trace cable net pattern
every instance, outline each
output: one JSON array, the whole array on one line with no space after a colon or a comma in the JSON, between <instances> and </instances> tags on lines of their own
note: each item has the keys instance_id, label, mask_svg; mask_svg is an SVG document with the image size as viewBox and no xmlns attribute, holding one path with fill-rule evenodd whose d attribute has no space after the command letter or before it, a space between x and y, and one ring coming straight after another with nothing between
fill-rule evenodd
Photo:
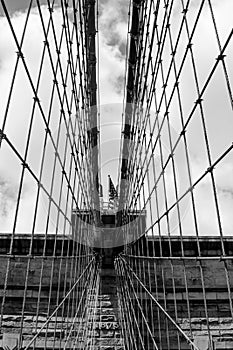
<instances>
[{"instance_id":1,"label":"cable net pattern","mask_svg":"<svg viewBox=\"0 0 233 350\"><path fill-rule=\"evenodd\" d=\"M232 296L232 241L230 237L232 224L232 135L232 25L227 0L180 0L146 1L130 0L121 153L121 167L119 171L119 208L116 219L120 236L125 238L124 252L114 251L120 311L126 349L220 349L219 343L223 338L226 346L232 346L230 329L233 315ZM1 252L1 317L2 347L33 348L91 348L95 337L95 312L100 284L99 263L92 248L79 243L91 236L100 223L97 170L98 166L98 109L96 55L97 7L94 1L29 1L24 11L17 14L11 13L9 2L1 0L0 24L4 29L6 52L10 57L1 87L0 116L0 182L2 247ZM89 224L90 233L81 229L79 217L84 217ZM14 334L9 335L9 321Z\"/></svg>"},{"instance_id":2,"label":"cable net pattern","mask_svg":"<svg viewBox=\"0 0 233 350\"><path fill-rule=\"evenodd\" d=\"M93 190L97 186L92 171L93 164L97 163L98 155L93 155L92 148L96 143L96 131L93 137L93 124L97 130L97 121L90 117L91 107L96 104L96 74L95 59L96 11L95 4L88 1L27 1L25 9L17 13L11 13L11 5L6 1L0 1L1 22L6 40L1 42L9 59L6 69L6 75L2 74L5 84L1 84L0 131L1 210L1 240L4 244L1 248L1 320L2 346L22 348L73 348L79 346L87 346L87 333L93 331L84 323L93 316L88 314L87 299L89 293L97 290L98 280L97 276L98 266L92 249L79 243L75 233L84 234L75 221L85 211L88 215L90 223L95 224L96 217L91 210L94 201ZM11 331L15 335L9 334L9 318L12 323ZM77 215L72 216L73 209Z\"/></svg>"},{"instance_id":3,"label":"cable net pattern","mask_svg":"<svg viewBox=\"0 0 233 350\"><path fill-rule=\"evenodd\" d=\"M130 324L130 332L125 333L128 349L137 349L138 343L142 349L216 349L224 332L221 326L222 318L232 320L232 276L230 238L232 231L232 219L230 213L233 204L231 199L232 183L229 179L232 172L232 136L228 129L232 122L232 43L233 27L228 15L229 3L213 1L138 1L130 3L125 84L124 110L121 149L121 167L118 175L121 182L120 199L122 206L120 224L124 224L125 251L116 262L121 292L121 306L126 324ZM137 211L143 227L129 225L130 213ZM215 307L220 297L224 313ZM128 239L129 235L136 238L132 244ZM215 242L211 247L211 235Z\"/></svg>"}]
</instances>

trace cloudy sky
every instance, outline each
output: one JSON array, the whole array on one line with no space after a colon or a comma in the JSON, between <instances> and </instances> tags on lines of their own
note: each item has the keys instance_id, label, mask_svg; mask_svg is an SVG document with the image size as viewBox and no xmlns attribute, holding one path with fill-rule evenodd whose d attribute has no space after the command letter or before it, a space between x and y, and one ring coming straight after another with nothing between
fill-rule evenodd
<instances>
[{"instance_id":1,"label":"cloudy sky","mask_svg":"<svg viewBox=\"0 0 233 350\"><path fill-rule=\"evenodd\" d=\"M117 173L116 169L118 164L122 114L123 87L125 64L125 52L127 33L127 6L125 1L118 1L113 8L112 2L103 0L99 4L99 73L101 113L101 126L102 175L105 199L107 199L108 190L107 175L111 173L114 183L117 179ZM29 118L32 108L32 92L21 61L18 66L5 132L18 151L22 154L24 153L26 138L29 122ZM0 231L11 231L12 228L21 168L20 163L9 149L3 142L0 154ZM0 96L0 124L2 125L16 60L16 47L2 8L0 5ZM44 40L37 8L34 1L25 36L23 50L32 78L36 80ZM36 190L36 186L30 176L25 176L17 224L16 232L30 232L32 222ZM28 157L28 163L37 174L39 170L39 161L42 150L42 139L39 134L44 134L44 126L38 111L36 111ZM23 0L5 2L18 40L21 39L28 9L29 1ZM44 111L48 114L49 104L49 98L52 86L52 74L49 61L46 56L41 79L39 93ZM45 225L43 221L47 208L47 202L42 200L39 210L40 210L37 230L43 232ZM57 32L59 38L62 22L61 8L56 5L53 14ZM53 109L51 124L54 129L54 136L57 136L56 123L57 115L59 111L59 103ZM47 1L40 1L44 20L48 22L49 15L46 5ZM50 178L52 158L48 158L44 177ZM56 182L54 191L59 191L59 177ZM54 221L49 230L53 230Z\"/></svg>"},{"instance_id":2,"label":"cloudy sky","mask_svg":"<svg viewBox=\"0 0 233 350\"><path fill-rule=\"evenodd\" d=\"M99 79L101 134L102 180L105 198L107 198L107 174L111 175L116 185L117 176L122 115L128 12L128 1L99 0ZM232 111L222 71L220 67L216 72L205 96L206 119L213 160L217 159L221 154L232 142L233 122ZM19 64L13 95L13 102L10 106L9 116L5 132L20 153L24 151L25 145L26 132L32 105L32 94L22 64ZM11 231L21 167L15 157L3 143L0 153L0 231ZM211 69L218 54L218 48L209 12L206 8L203 12L193 41L194 53L197 62L200 85L203 85L206 78ZM16 59L16 47L0 5L0 126L2 124ZM224 234L232 234L233 186L233 158L231 153L215 170L221 213L224 229ZM35 6L31 13L23 49L32 77L36 77L38 73L38 64L42 49L43 37L38 12ZM201 234L217 234L216 215L212 198L210 181L207 177L196 191L196 197L198 209L198 217ZM194 181L208 166L202 130L198 116L191 121L187 135L192 164L192 174ZM26 176L24 184L17 228L17 232L26 232L31 230L33 211L33 205L36 189L30 176ZM233 0L213 0L215 15L221 42L224 43L232 27ZM9 11L15 31L20 39L22 33L29 1L23 0L9 0L5 2ZM186 63L180 84L185 115L189 113L190 109L196 98L196 94L191 74L190 63ZM35 155L40 154L42 142L39 136L41 131L45 127L37 117L33 129L33 140L27 160L34 170L38 171L38 159ZM52 89L48 77L52 75L47 61L44 69L41 86L39 91L44 110L48 111L48 95ZM183 226L188 234L194 234L192 215L185 204ZM227 56L226 61L230 81L233 85L233 47L232 41L226 52ZM174 37L181 19L180 1L176 0L172 20ZM179 135L181 126L176 114L177 106L173 106L171 110L174 115L173 123L174 135ZM188 19L191 27L194 20L200 1L193 1ZM61 9L56 5L53 15L56 23L58 34L61 27ZM186 39L181 37L177 63L181 59L186 43ZM41 1L41 9L46 21L48 21L47 1ZM39 220L37 230L44 231L43 220ZM41 218L46 210L46 204L41 204ZM55 108L53 112L54 120L59 111ZM181 158L180 175L184 171ZM167 52L169 58L164 64L169 64L170 52ZM155 210L152 220L156 220ZM166 176L170 176L169 171Z\"/></svg>"}]
</instances>

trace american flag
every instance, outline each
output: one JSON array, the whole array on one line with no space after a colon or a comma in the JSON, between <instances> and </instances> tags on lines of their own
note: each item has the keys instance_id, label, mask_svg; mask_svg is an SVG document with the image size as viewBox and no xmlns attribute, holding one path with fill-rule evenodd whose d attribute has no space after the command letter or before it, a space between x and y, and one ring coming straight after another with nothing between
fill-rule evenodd
<instances>
[{"instance_id":1,"label":"american flag","mask_svg":"<svg viewBox=\"0 0 233 350\"><path fill-rule=\"evenodd\" d=\"M118 194L113 183L111 178L109 174L109 208L113 208L117 205L118 199Z\"/></svg>"}]
</instances>

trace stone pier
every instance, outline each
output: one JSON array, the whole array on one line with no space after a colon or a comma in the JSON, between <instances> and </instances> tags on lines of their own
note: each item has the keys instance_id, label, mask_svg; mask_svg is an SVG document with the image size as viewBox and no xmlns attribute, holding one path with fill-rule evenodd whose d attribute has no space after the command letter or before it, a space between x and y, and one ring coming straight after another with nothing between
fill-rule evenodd
<instances>
[{"instance_id":1,"label":"stone pier","mask_svg":"<svg viewBox=\"0 0 233 350\"><path fill-rule=\"evenodd\" d=\"M116 282L116 277L114 269L102 269L100 273L100 286L99 295L95 299L95 295L90 292L90 298L87 315L89 314L88 326L89 332L87 341L88 349L99 350L125 350L122 331L122 325L119 312L117 289Z\"/></svg>"}]
</instances>

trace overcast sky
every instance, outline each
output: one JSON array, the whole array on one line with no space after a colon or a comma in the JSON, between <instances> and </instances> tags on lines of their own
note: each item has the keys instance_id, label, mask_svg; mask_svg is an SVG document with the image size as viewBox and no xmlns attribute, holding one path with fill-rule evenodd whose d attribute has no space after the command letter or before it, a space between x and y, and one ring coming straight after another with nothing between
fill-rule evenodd
<instances>
[{"instance_id":1,"label":"overcast sky","mask_svg":"<svg viewBox=\"0 0 233 350\"><path fill-rule=\"evenodd\" d=\"M99 64L101 116L101 150L103 150L102 159L102 177L105 199L108 199L108 173L112 176L114 182L116 185L121 132L123 87L125 68L125 50L127 34L127 13L128 7L124 0L116 3L113 8L111 0L104 0L99 2ZM18 68L8 117L5 132L20 153L24 152L26 136L32 105L32 92L21 61ZM11 231L15 210L16 199L21 169L20 164L8 147L3 143L0 154L0 231ZM8 95L16 59L16 47L1 6L0 7L0 55L0 125L2 125ZM38 72L38 66L41 55L44 40L37 8L33 2L34 7L31 11L26 33L23 50L32 78L36 79ZM36 187L30 176L25 176L20 209L18 216L17 232L29 232L32 224ZM42 138L38 136L44 134L44 126L41 117L37 111L32 132L32 139L28 156L28 163L37 174L39 170L39 161L41 152ZM16 33L20 41L22 33L29 1L6 1L6 4ZM49 98L51 90L52 74L48 58L45 58L39 93L42 105L47 114ZM53 14L58 36L60 32L62 22L61 9L56 5ZM42 201L37 230L44 232L44 216L48 205ZM45 168L45 178L50 178L53 152L51 148L51 156L47 161ZM48 19L48 11L46 5L47 1L41 1L41 9L46 23ZM53 108L51 124L56 125L56 121L59 110L59 104ZM59 176L55 184L55 191L59 192ZM55 127L54 136L57 132ZM109 155L108 149L112 150Z\"/></svg>"},{"instance_id":2,"label":"overcast sky","mask_svg":"<svg viewBox=\"0 0 233 350\"><path fill-rule=\"evenodd\" d=\"M121 136L122 106L123 96L128 13L128 1L100 0L99 5L99 54L100 98L102 173L102 180L107 198L107 174L111 175L116 185L117 179L119 148L119 141ZM206 118L213 161L232 143L233 121L232 112L221 67L216 73L205 97ZM0 154L0 231L11 231L17 188L21 166L3 144ZM11 104L10 117L6 127L6 133L18 150L22 153L25 146L25 139L26 127L32 106L30 89L22 65L18 70L14 93L14 104ZM201 17L193 43L195 57L198 62L198 73L201 85L203 84L218 54L218 49L208 11L206 9ZM2 122L16 57L15 53L16 49L6 19L2 15L0 22L0 126ZM230 154L215 171L225 234L231 234L233 221L232 217L233 203L233 158ZM30 17L24 48L24 53L33 76L36 76L43 41L38 14L35 8ZM210 184L207 177L197 191L197 205L199 209L198 217L202 234L216 234L216 223ZM206 155L203 151L204 147L203 135L199 119L194 117L187 135L192 163L192 173L194 180L208 167ZM233 0L213 0L220 41L224 43L232 27ZM25 182L20 213L17 228L18 232L30 231L34 196L36 191L29 176ZM15 30L20 38L25 18L25 11L28 7L29 1L23 0L7 0L7 5ZM190 75L191 68L187 62L180 84L184 110L187 115L195 99L193 79ZM39 130L45 127L37 120L34 131L34 141L30 148L29 161L35 170L38 166L36 155L42 144L38 138ZM40 93L46 111L47 95L51 88L46 79L51 73L48 66L45 70L44 79ZM233 86L233 47L232 42L226 52L227 56L226 62L230 81ZM191 213L185 211L183 224L189 234L193 233ZM180 23L181 13L177 0L172 20L175 36L176 25ZM179 135L180 123L176 115L176 105L171 110L174 115L173 123L174 135ZM197 2L191 1L194 5L188 16L190 24L194 21ZM58 28L61 23L60 8L56 7L54 14ZM185 46L185 39L180 39L180 58ZM47 6L42 6L43 15L48 17ZM43 226L38 226L38 231L43 231ZM48 2L41 0L41 5ZM180 173L183 169L181 164Z\"/></svg>"}]
</instances>

